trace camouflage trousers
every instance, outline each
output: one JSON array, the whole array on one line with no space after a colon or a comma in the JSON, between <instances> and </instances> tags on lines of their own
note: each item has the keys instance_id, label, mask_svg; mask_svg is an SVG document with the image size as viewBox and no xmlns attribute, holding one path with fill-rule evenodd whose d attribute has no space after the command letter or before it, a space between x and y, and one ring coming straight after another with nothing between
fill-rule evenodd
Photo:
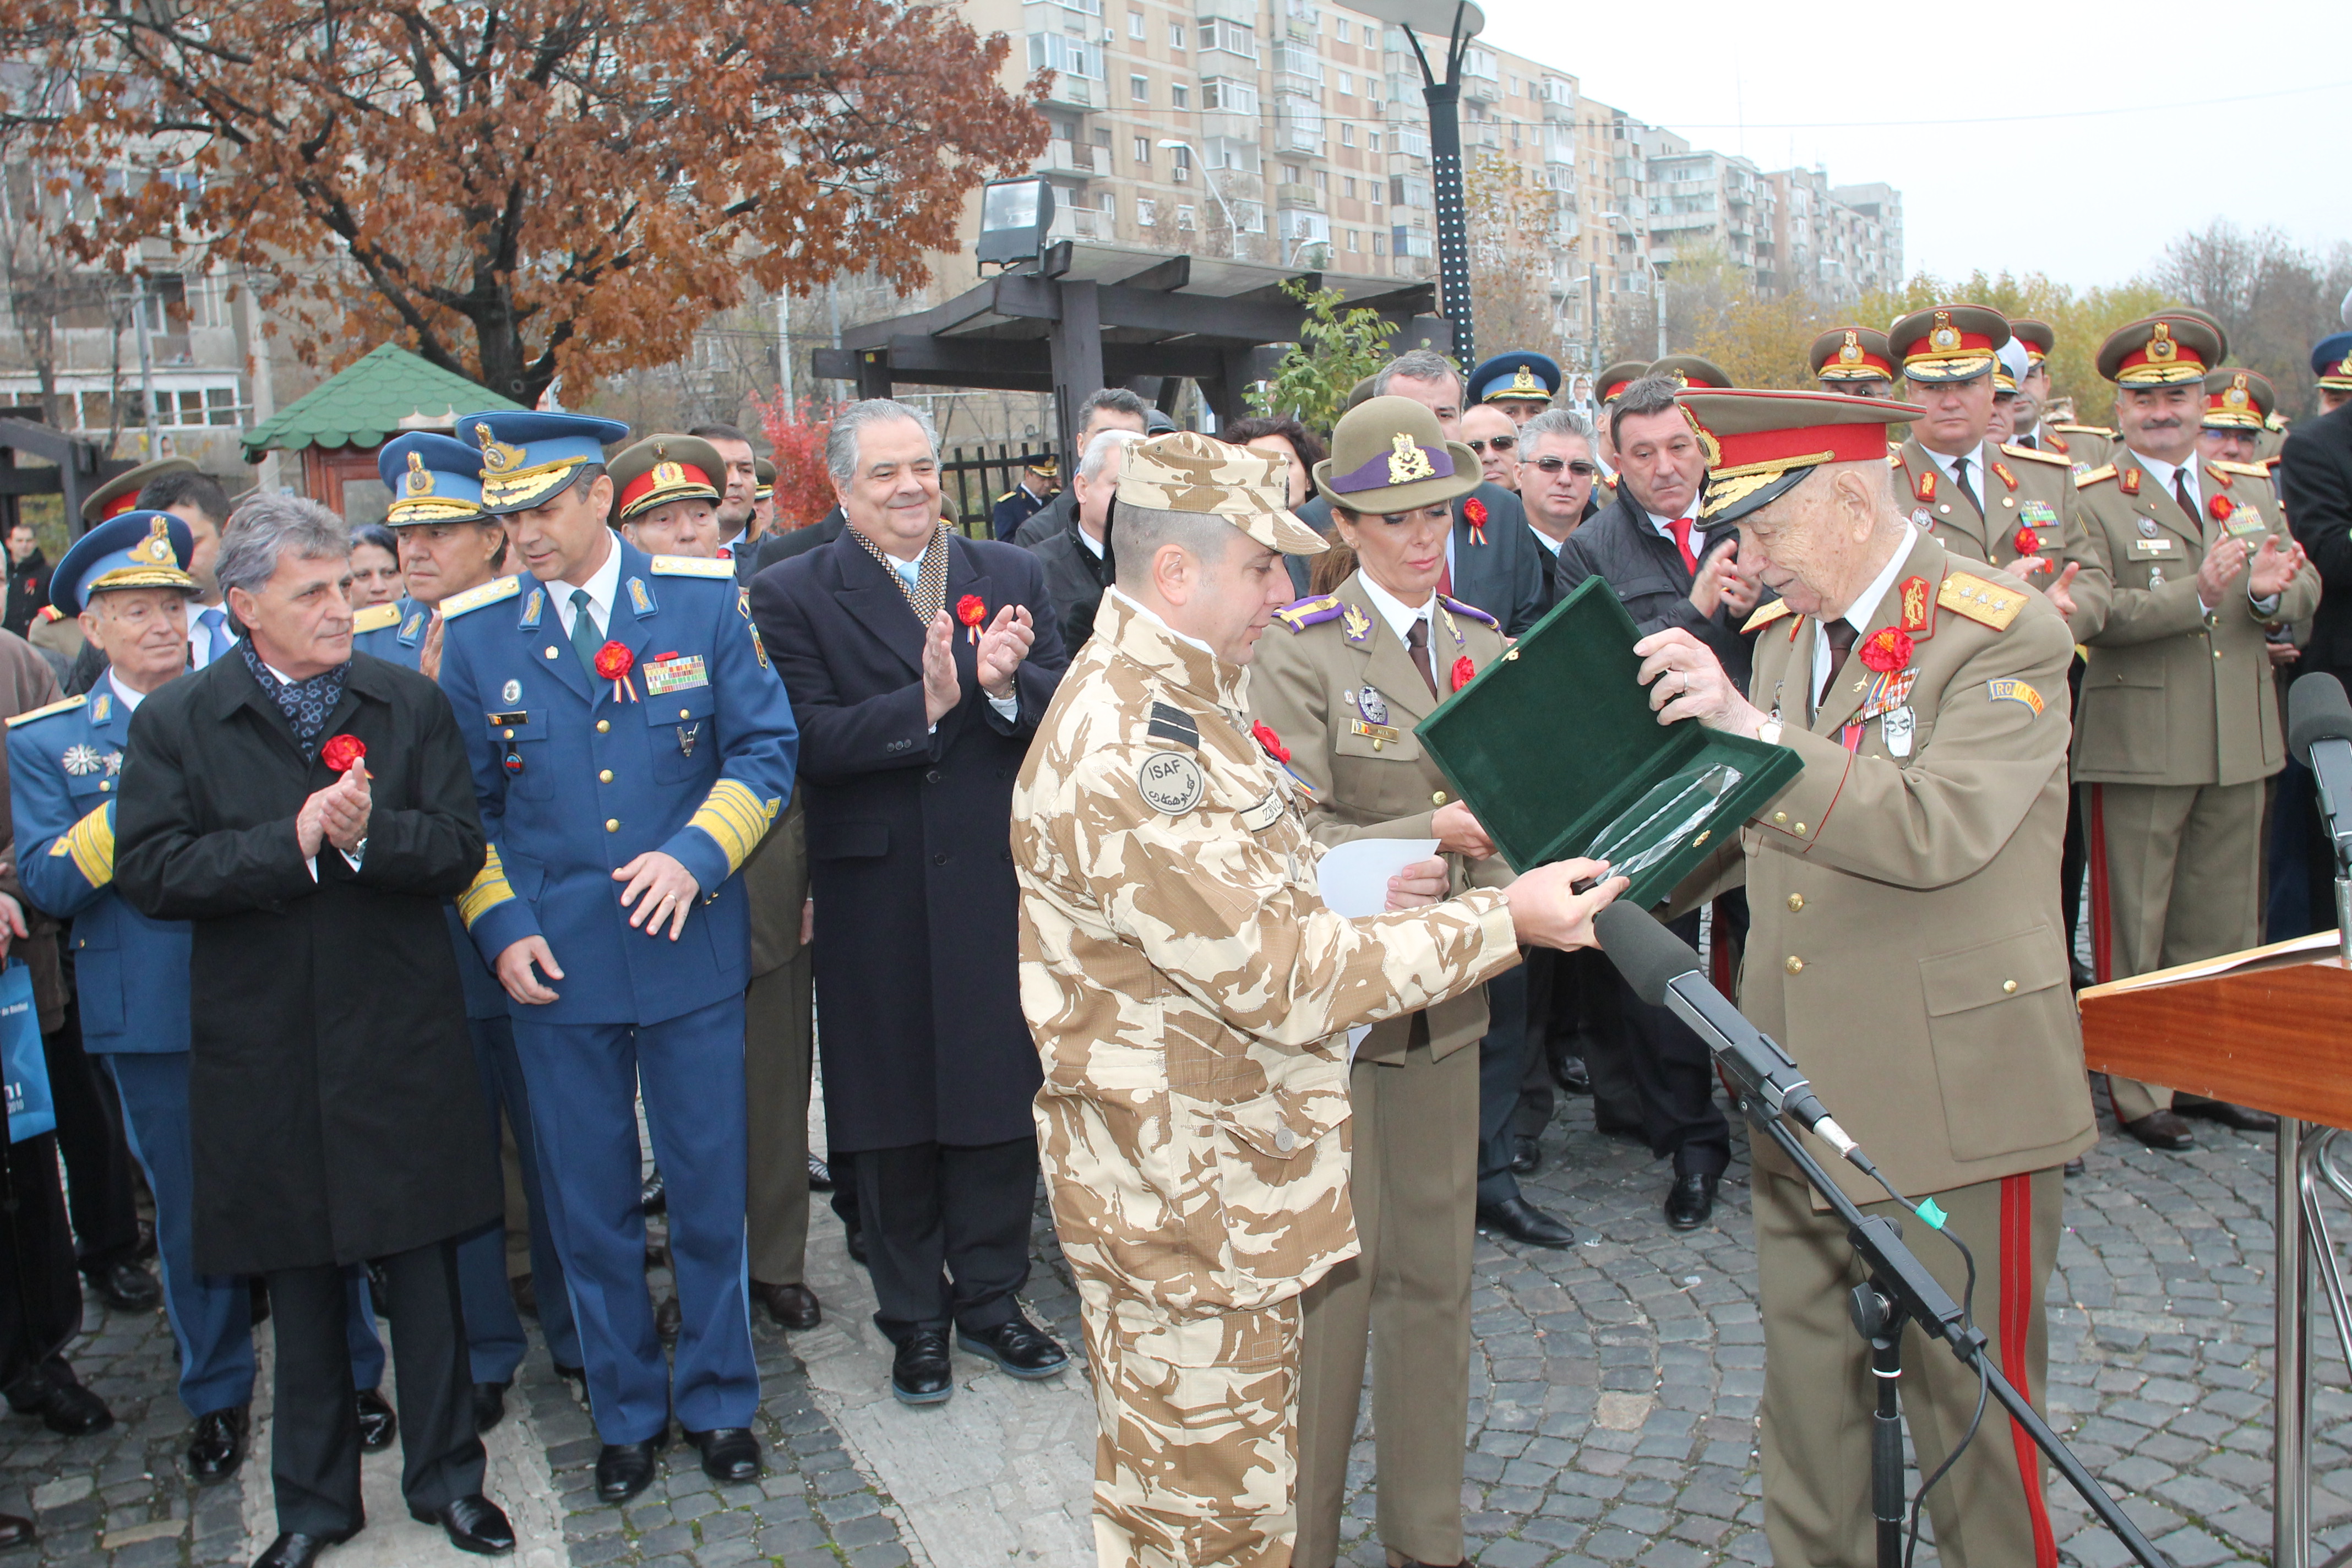
<instances>
[{"instance_id":1,"label":"camouflage trousers","mask_svg":"<svg viewBox=\"0 0 2352 1568\"><path fill-rule=\"evenodd\" d=\"M1255 1310L1174 1315L1099 1280L1080 1278L1082 1317L1098 1415L1093 1520L1100 1568L1287 1568L1296 1532L1296 1433L1301 1308L1297 1297Z\"/></svg>"}]
</instances>

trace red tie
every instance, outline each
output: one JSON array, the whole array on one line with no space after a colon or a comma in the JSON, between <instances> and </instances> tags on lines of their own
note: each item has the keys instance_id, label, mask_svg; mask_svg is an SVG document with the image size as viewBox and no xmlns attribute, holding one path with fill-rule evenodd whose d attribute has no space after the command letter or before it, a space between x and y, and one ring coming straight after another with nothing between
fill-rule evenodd
<instances>
[{"instance_id":1,"label":"red tie","mask_svg":"<svg viewBox=\"0 0 2352 1568\"><path fill-rule=\"evenodd\" d=\"M1689 541L1694 526L1694 519L1679 518L1670 522L1669 526L1675 541L1687 569L1695 573L1698 563Z\"/></svg>"}]
</instances>

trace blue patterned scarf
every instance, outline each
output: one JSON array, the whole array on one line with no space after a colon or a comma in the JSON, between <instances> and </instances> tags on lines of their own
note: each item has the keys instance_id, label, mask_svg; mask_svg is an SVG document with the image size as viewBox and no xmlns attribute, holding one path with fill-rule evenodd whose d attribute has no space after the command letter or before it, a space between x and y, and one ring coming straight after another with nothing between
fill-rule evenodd
<instances>
[{"instance_id":1,"label":"blue patterned scarf","mask_svg":"<svg viewBox=\"0 0 2352 1568\"><path fill-rule=\"evenodd\" d=\"M289 721L306 760L314 756L331 714L340 701L351 666L349 660L316 676L290 683L278 679L256 652L250 637L239 639L236 646L252 674Z\"/></svg>"}]
</instances>

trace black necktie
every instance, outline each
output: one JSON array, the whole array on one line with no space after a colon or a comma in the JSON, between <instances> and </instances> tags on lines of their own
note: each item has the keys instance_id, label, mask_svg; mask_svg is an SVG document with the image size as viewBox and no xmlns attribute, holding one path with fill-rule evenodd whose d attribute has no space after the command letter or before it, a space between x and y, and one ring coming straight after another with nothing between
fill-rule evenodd
<instances>
[{"instance_id":1,"label":"black necktie","mask_svg":"<svg viewBox=\"0 0 2352 1568\"><path fill-rule=\"evenodd\" d=\"M2198 519L2197 506L2188 489L2186 481L2187 469L2185 465L2175 469L2174 498L2184 514L2193 524Z\"/></svg>"},{"instance_id":2,"label":"black necktie","mask_svg":"<svg viewBox=\"0 0 2352 1568\"><path fill-rule=\"evenodd\" d=\"M593 600L584 588L575 588L570 598L575 613L570 639L576 656L593 682L598 677L596 659L603 645L598 637L592 612Z\"/></svg>"},{"instance_id":3,"label":"black necktie","mask_svg":"<svg viewBox=\"0 0 2352 1568\"><path fill-rule=\"evenodd\" d=\"M1410 657L1433 698L1438 694L1428 644L1428 621L1424 618L1416 618L1409 625L1406 641Z\"/></svg>"},{"instance_id":4,"label":"black necktie","mask_svg":"<svg viewBox=\"0 0 2352 1568\"><path fill-rule=\"evenodd\" d=\"M1830 647L1829 671L1823 678L1816 696L1815 708L1817 713L1825 701L1827 693L1857 637L1857 629L1848 621L1842 617L1825 624L1824 629Z\"/></svg>"},{"instance_id":5,"label":"black necktie","mask_svg":"<svg viewBox=\"0 0 2352 1568\"><path fill-rule=\"evenodd\" d=\"M1969 459L1965 458L1955 458L1954 468L1957 488L1981 517L1984 513L1984 508L1975 489L1970 484L1969 479Z\"/></svg>"}]
</instances>

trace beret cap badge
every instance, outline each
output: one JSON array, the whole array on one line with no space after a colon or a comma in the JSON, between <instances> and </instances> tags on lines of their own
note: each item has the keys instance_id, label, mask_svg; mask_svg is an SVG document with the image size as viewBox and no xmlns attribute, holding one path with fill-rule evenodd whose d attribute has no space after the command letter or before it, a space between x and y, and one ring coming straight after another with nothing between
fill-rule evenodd
<instances>
[{"instance_id":1,"label":"beret cap badge","mask_svg":"<svg viewBox=\"0 0 2352 1568\"><path fill-rule=\"evenodd\" d=\"M1392 448L1388 459L1389 481L1392 486L1435 477L1435 470L1426 452L1412 441L1410 433L1399 432L1393 437Z\"/></svg>"}]
</instances>

